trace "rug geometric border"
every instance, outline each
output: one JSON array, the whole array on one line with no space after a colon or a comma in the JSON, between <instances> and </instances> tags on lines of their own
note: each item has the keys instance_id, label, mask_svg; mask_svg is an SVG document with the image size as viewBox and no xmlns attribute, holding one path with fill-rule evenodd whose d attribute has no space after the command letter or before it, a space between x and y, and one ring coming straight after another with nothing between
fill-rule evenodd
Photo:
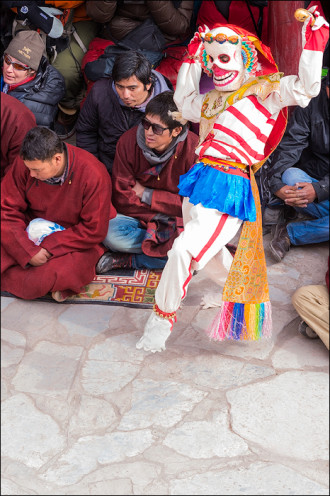
<instances>
[{"instance_id":1,"label":"rug geometric border","mask_svg":"<svg viewBox=\"0 0 330 496\"><path fill-rule=\"evenodd\" d=\"M154 295L162 274L162 270L153 270L144 269L140 270L115 270L103 275L96 275L91 283L85 286L79 294L70 297L59 304L98 304L113 305L140 308L152 308L154 303ZM49 294L31 301L57 302ZM17 297L10 293L2 291L1 296Z\"/></svg>"}]
</instances>

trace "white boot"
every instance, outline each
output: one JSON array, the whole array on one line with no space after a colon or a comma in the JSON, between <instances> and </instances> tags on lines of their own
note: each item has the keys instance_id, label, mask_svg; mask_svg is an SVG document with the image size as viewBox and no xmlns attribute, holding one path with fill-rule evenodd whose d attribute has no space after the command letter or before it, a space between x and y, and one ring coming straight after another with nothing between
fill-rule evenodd
<instances>
[{"instance_id":1,"label":"white boot","mask_svg":"<svg viewBox=\"0 0 330 496\"><path fill-rule=\"evenodd\" d=\"M144 333L143 335L137 343L135 348L140 349L142 348L146 351L150 351L154 353L159 352L166 349L165 343L171 332L171 328L172 324L169 320L157 316L155 312L152 312L145 326Z\"/></svg>"}]
</instances>

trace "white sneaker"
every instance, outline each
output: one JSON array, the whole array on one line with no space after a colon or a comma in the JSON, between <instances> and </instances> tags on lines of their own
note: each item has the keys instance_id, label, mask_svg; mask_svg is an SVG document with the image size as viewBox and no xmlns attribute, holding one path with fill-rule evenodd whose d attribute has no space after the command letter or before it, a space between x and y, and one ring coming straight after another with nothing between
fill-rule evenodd
<instances>
[{"instance_id":1,"label":"white sneaker","mask_svg":"<svg viewBox=\"0 0 330 496\"><path fill-rule=\"evenodd\" d=\"M156 315L156 313L152 312L145 326L144 333L143 335L137 343L135 348L140 349L142 348L146 351L150 351L153 353L162 351L166 349L165 343L171 332L171 322L168 320L160 317Z\"/></svg>"}]
</instances>

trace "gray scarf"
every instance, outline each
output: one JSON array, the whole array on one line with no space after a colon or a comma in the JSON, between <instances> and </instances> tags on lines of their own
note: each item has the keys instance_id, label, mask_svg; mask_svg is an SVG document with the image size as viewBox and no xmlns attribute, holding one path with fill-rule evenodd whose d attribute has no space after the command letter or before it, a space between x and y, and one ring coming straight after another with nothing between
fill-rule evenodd
<instances>
[{"instance_id":1,"label":"gray scarf","mask_svg":"<svg viewBox=\"0 0 330 496\"><path fill-rule=\"evenodd\" d=\"M141 123L139 123L137 131L137 144L141 149L144 156L149 164L153 166L159 164L164 165L171 157L175 152L177 144L185 140L189 131L187 127L184 132L172 140L168 148L160 155L159 155L153 150L148 147L145 142L145 136L144 129Z\"/></svg>"}]
</instances>

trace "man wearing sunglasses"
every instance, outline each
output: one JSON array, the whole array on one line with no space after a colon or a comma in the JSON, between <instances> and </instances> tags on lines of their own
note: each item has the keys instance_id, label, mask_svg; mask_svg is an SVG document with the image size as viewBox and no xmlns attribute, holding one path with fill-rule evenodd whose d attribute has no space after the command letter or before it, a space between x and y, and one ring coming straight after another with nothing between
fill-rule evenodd
<instances>
[{"instance_id":1,"label":"man wearing sunglasses","mask_svg":"<svg viewBox=\"0 0 330 496\"><path fill-rule=\"evenodd\" d=\"M178 185L180 176L189 170L194 159L198 136L187 129L187 121L177 120L176 112L177 108L173 100L173 92L167 91L158 95L147 104L145 116L139 125L124 133L118 143L112 172L113 192L112 200L118 215L109 221L109 227L107 236L103 243L110 250L101 257L96 267L96 273L103 274L118 268L134 268L163 269L167 260L167 253L176 238L182 230L183 225L182 214L182 199L178 193Z\"/></svg>"}]
</instances>

